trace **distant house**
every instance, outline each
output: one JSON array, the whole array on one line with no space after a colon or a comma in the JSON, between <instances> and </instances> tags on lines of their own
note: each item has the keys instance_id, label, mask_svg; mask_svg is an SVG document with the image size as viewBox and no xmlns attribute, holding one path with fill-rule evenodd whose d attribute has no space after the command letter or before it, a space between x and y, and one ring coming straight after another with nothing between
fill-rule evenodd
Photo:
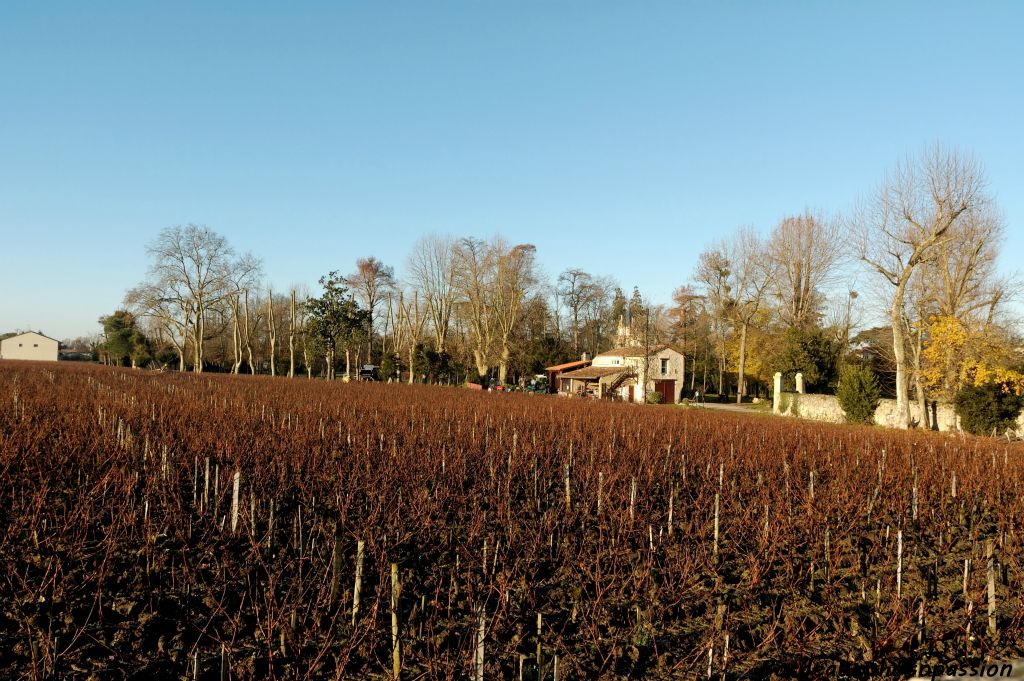
<instances>
[{"instance_id":1,"label":"distant house","mask_svg":"<svg viewBox=\"0 0 1024 681\"><path fill-rule=\"evenodd\" d=\"M595 355L591 366L563 373L559 376L560 392L568 394L584 394L593 397L619 399L630 402L644 402L655 392L659 393L662 403L678 403L683 384L684 356L669 345L660 345L647 350L637 346L624 346Z\"/></svg>"},{"instance_id":2,"label":"distant house","mask_svg":"<svg viewBox=\"0 0 1024 681\"><path fill-rule=\"evenodd\" d=\"M60 345L59 341L35 332L27 332L0 341L0 359L11 360L58 361Z\"/></svg>"}]
</instances>

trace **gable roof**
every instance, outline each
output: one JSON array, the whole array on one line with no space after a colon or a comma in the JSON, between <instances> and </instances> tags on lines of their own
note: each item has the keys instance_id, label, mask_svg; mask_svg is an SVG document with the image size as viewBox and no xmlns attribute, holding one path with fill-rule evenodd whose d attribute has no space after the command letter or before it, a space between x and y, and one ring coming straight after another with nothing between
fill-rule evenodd
<instances>
[{"instance_id":1,"label":"gable roof","mask_svg":"<svg viewBox=\"0 0 1024 681\"><path fill-rule=\"evenodd\" d=\"M591 360L579 360L556 365L544 368L547 371L561 371L574 368L578 368L588 366L592 363Z\"/></svg>"},{"instance_id":2,"label":"gable roof","mask_svg":"<svg viewBox=\"0 0 1024 681\"><path fill-rule=\"evenodd\" d=\"M625 346L621 347L615 348L597 354L596 357L642 357L644 354L644 348L636 346Z\"/></svg>"},{"instance_id":3,"label":"gable roof","mask_svg":"<svg viewBox=\"0 0 1024 681\"><path fill-rule=\"evenodd\" d=\"M643 357L645 354L645 348L637 346L625 346L612 349L598 354L596 357ZM668 344L661 344L650 347L646 354L649 356L654 355L664 350L668 349L681 354L678 349Z\"/></svg>"},{"instance_id":4,"label":"gable roof","mask_svg":"<svg viewBox=\"0 0 1024 681\"><path fill-rule=\"evenodd\" d=\"M3 341L9 341L27 336L35 336L47 339L55 342L60 343L57 339L52 338L41 333L33 331L28 331L8 337Z\"/></svg>"},{"instance_id":5,"label":"gable roof","mask_svg":"<svg viewBox=\"0 0 1024 681\"><path fill-rule=\"evenodd\" d=\"M589 380L598 379L610 375L622 373L631 370L627 367L622 367L618 366L612 367L594 367L592 366L561 374L560 378L567 379Z\"/></svg>"}]
</instances>

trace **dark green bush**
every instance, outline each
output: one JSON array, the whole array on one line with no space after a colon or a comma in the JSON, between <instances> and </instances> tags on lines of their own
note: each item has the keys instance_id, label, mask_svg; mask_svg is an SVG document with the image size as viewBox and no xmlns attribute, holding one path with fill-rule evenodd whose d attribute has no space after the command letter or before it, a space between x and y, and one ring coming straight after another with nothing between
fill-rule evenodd
<instances>
[{"instance_id":1,"label":"dark green bush","mask_svg":"<svg viewBox=\"0 0 1024 681\"><path fill-rule=\"evenodd\" d=\"M780 413L784 414L788 413L793 416L799 416L799 400L800 394L793 392L782 392L780 396Z\"/></svg>"},{"instance_id":2,"label":"dark green bush","mask_svg":"<svg viewBox=\"0 0 1024 681\"><path fill-rule=\"evenodd\" d=\"M873 423L874 415L880 400L880 391L877 379L871 369L865 366L857 365L847 365L841 372L839 382L837 386L837 396L848 423Z\"/></svg>"},{"instance_id":3,"label":"dark green bush","mask_svg":"<svg viewBox=\"0 0 1024 681\"><path fill-rule=\"evenodd\" d=\"M386 354L382 359L379 371L382 380L386 381L391 378L395 378L399 377L400 367L400 363L394 355Z\"/></svg>"},{"instance_id":4,"label":"dark green bush","mask_svg":"<svg viewBox=\"0 0 1024 681\"><path fill-rule=\"evenodd\" d=\"M1016 427L1016 420L1024 406L1024 398L1014 394L997 383L989 383L981 386L968 386L961 389L955 397L955 407L960 418L961 428L969 433L980 435L1002 434L1008 430Z\"/></svg>"},{"instance_id":5,"label":"dark green bush","mask_svg":"<svg viewBox=\"0 0 1024 681\"><path fill-rule=\"evenodd\" d=\"M823 330L809 331L794 327L786 331L775 350L768 358L768 375L779 371L783 374L787 385L794 387L793 377L798 371L803 374L806 392L813 393L830 393L834 391L838 377L837 361L840 353L838 344Z\"/></svg>"}]
</instances>

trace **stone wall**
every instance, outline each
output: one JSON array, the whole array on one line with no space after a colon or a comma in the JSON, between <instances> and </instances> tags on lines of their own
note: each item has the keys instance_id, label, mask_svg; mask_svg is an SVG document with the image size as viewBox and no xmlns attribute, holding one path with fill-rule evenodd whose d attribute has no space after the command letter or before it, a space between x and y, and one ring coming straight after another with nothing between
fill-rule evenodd
<instances>
[{"instance_id":1,"label":"stone wall","mask_svg":"<svg viewBox=\"0 0 1024 681\"><path fill-rule=\"evenodd\" d=\"M838 400L835 396L812 394L785 393L781 401L781 414L785 416L797 416L807 419L832 423L845 423L845 415L839 404Z\"/></svg>"},{"instance_id":2,"label":"stone wall","mask_svg":"<svg viewBox=\"0 0 1024 681\"><path fill-rule=\"evenodd\" d=\"M836 396L828 395L785 393L780 396L778 413L785 416L797 416L811 420L833 423L845 423L845 415ZM946 403L934 404L933 416L939 431L959 431L959 422L953 405ZM874 416L874 424L887 427L895 427L897 420L896 400L890 399L881 399ZM913 402L911 406L911 417L915 423L922 423L921 413L917 403ZM1018 421L1024 431L1024 414Z\"/></svg>"},{"instance_id":3,"label":"stone wall","mask_svg":"<svg viewBox=\"0 0 1024 681\"><path fill-rule=\"evenodd\" d=\"M774 377L773 413L785 416L795 416L811 420L833 423L843 423L847 420L837 397L831 395L803 394L803 374L796 373L796 385L799 391L795 393L782 391L782 373L776 373ZM932 424L931 428L943 432L958 432L960 428L959 418L953 404L929 402L927 408L931 412L927 421ZM898 420L897 404L895 399L881 399L873 417L874 425L895 428ZM910 414L914 425L925 422L917 401L912 401L910 405ZM1018 416L1016 429L1011 434L1024 439L1024 411Z\"/></svg>"},{"instance_id":4,"label":"stone wall","mask_svg":"<svg viewBox=\"0 0 1024 681\"><path fill-rule=\"evenodd\" d=\"M959 431L959 419L953 405L948 403L938 403L931 406L930 422L934 420L940 432ZM876 424L888 427L895 427L898 419L896 400L890 399L883 399L876 410L874 420ZM912 401L910 407L911 419L917 424L924 422L917 401Z\"/></svg>"}]
</instances>

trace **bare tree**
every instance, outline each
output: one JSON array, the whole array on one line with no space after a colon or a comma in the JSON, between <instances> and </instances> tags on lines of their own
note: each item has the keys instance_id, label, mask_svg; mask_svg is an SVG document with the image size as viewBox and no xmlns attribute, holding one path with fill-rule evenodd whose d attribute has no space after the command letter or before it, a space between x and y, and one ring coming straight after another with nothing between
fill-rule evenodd
<instances>
[{"instance_id":1,"label":"bare tree","mask_svg":"<svg viewBox=\"0 0 1024 681\"><path fill-rule=\"evenodd\" d=\"M673 293L673 305L667 310L668 324L667 335L678 346L684 361L684 368L683 387L685 387L686 358L689 353L690 359L691 382L694 373L696 348L696 331L703 312L702 303L704 296L698 293L692 285L684 285L676 288Z\"/></svg>"},{"instance_id":2,"label":"bare tree","mask_svg":"<svg viewBox=\"0 0 1024 681\"><path fill-rule=\"evenodd\" d=\"M249 292L259 286L262 273L262 263L249 253L227 264L224 276L225 294L223 298L231 311L232 325L233 362L232 373L239 373L243 358L242 353L243 349L247 350L250 373L254 373L249 316Z\"/></svg>"},{"instance_id":3,"label":"bare tree","mask_svg":"<svg viewBox=\"0 0 1024 681\"><path fill-rule=\"evenodd\" d=\"M909 360L909 383L913 385L919 412L922 416L921 426L928 427L929 423L922 371L922 363L925 344L926 329L933 310L931 297L926 282L926 267L918 267L913 274L905 292L904 313L901 320L904 337L907 339L906 348Z\"/></svg>"},{"instance_id":4,"label":"bare tree","mask_svg":"<svg viewBox=\"0 0 1024 681\"><path fill-rule=\"evenodd\" d=\"M254 358L252 339L261 324L261 315L257 312L254 318L250 316L250 304L249 306L250 293L250 289L245 289L242 294L243 300L244 322L244 341L250 374L256 374L256 368ZM254 307L257 311L261 308L257 303Z\"/></svg>"},{"instance_id":5,"label":"bare tree","mask_svg":"<svg viewBox=\"0 0 1024 681\"><path fill-rule=\"evenodd\" d=\"M579 357L580 347L581 317L589 306L593 303L599 292L592 276L581 269L571 268L564 271L559 275L556 288L556 292L562 302L568 310L572 326L571 328L574 353Z\"/></svg>"},{"instance_id":6,"label":"bare tree","mask_svg":"<svg viewBox=\"0 0 1024 681\"><path fill-rule=\"evenodd\" d=\"M496 286L497 254L492 246L478 238L462 238L454 245L453 252L456 273L455 285L459 295L461 312L472 334L472 354L478 376L485 377L491 365L493 338L496 331L496 323L493 312L493 297Z\"/></svg>"},{"instance_id":7,"label":"bare tree","mask_svg":"<svg viewBox=\"0 0 1024 681\"><path fill-rule=\"evenodd\" d=\"M155 282L147 281L129 290L124 299L125 306L139 318L149 322L160 337L170 342L178 355L178 370L182 372L186 371L186 355L193 325L193 310L190 299L177 296L174 290L165 290Z\"/></svg>"},{"instance_id":8,"label":"bare tree","mask_svg":"<svg viewBox=\"0 0 1024 681\"><path fill-rule=\"evenodd\" d=\"M765 245L753 229L746 227L740 229L728 245L729 259L732 263L731 272L731 295L727 302L726 313L740 332L737 374L737 404L746 393L746 379L745 375L747 342L748 332L762 306L766 292L774 274L772 259L765 258Z\"/></svg>"},{"instance_id":9,"label":"bare tree","mask_svg":"<svg viewBox=\"0 0 1024 681\"><path fill-rule=\"evenodd\" d=\"M226 301L231 311L232 327L232 353L233 359L231 373L236 374L240 373L240 369L243 359L242 353L243 349L243 335L242 330L243 322L241 318L241 294L238 292L234 292L227 297Z\"/></svg>"},{"instance_id":10,"label":"bare tree","mask_svg":"<svg viewBox=\"0 0 1024 681\"><path fill-rule=\"evenodd\" d=\"M732 265L723 247L719 246L704 251L700 254L697 268L694 277L703 293L703 297L707 304L706 308L710 315L712 332L717 346L719 377L717 391L721 394L726 394L725 375L727 324L727 312L731 295L731 279Z\"/></svg>"},{"instance_id":11,"label":"bare tree","mask_svg":"<svg viewBox=\"0 0 1024 681\"><path fill-rule=\"evenodd\" d=\"M359 258L356 263L356 271L344 278L345 283L352 291L355 297L369 313L369 327L367 331L369 339L369 347L372 348L372 343L376 308L379 304L395 286L394 268L385 265L377 257ZM368 350L367 362L372 363L372 350Z\"/></svg>"},{"instance_id":12,"label":"bare tree","mask_svg":"<svg viewBox=\"0 0 1024 681\"><path fill-rule=\"evenodd\" d=\"M499 361L499 382L504 384L507 378L508 366L511 355L511 338L517 324L522 315L523 302L529 292L536 285L535 259L536 247L531 244L520 244L506 249L500 240L496 240L494 246L497 252L497 269L493 299L494 305L494 316L499 335L501 350Z\"/></svg>"},{"instance_id":13,"label":"bare tree","mask_svg":"<svg viewBox=\"0 0 1024 681\"><path fill-rule=\"evenodd\" d=\"M225 238L207 227L190 224L165 228L147 248L147 253L153 260L149 274L149 282L164 293L162 297L183 310L182 318L186 319L193 344L194 371L201 372L203 368L207 318L213 308L231 293L227 281L233 258L233 251Z\"/></svg>"},{"instance_id":14,"label":"bare tree","mask_svg":"<svg viewBox=\"0 0 1024 681\"><path fill-rule=\"evenodd\" d=\"M927 286L933 294L936 314L965 321L976 319L990 320L999 305L1006 302L1008 296L1016 292L1018 285L1012 278L1000 276L997 270L998 255L1005 238L1005 223L1000 213L991 204L981 208L967 212L951 226L945 237L936 243L931 256L925 263Z\"/></svg>"},{"instance_id":15,"label":"bare tree","mask_svg":"<svg viewBox=\"0 0 1024 681\"><path fill-rule=\"evenodd\" d=\"M837 224L806 212L802 215L784 218L774 229L767 244L767 254L775 273L772 283L773 292L778 299L780 316L790 326L805 328L813 325L819 318L824 297L823 290L834 278L842 258L842 240Z\"/></svg>"},{"instance_id":16,"label":"bare tree","mask_svg":"<svg viewBox=\"0 0 1024 681\"><path fill-rule=\"evenodd\" d=\"M267 325L269 348L270 375L275 378L276 374L276 352L277 326L274 307L275 302L272 289L268 289L267 304Z\"/></svg>"},{"instance_id":17,"label":"bare tree","mask_svg":"<svg viewBox=\"0 0 1024 681\"><path fill-rule=\"evenodd\" d=\"M865 202L851 220L858 237L858 255L865 264L892 287L889 311L896 368L896 391L899 427L908 428L911 424L907 362L906 302L907 290L915 271L934 255L935 249L951 230L973 212L983 208L990 202L984 191L984 177L980 165L968 156L936 146L916 159L908 159L898 165L872 198Z\"/></svg>"},{"instance_id":18,"label":"bare tree","mask_svg":"<svg viewBox=\"0 0 1024 681\"><path fill-rule=\"evenodd\" d=\"M307 375L307 379L311 380L313 371L313 359L311 351L312 349L309 339L309 335L306 331L306 306L309 295L303 295L302 307L300 313L299 329L301 329L300 339L302 343L303 363L305 367Z\"/></svg>"},{"instance_id":19,"label":"bare tree","mask_svg":"<svg viewBox=\"0 0 1024 681\"><path fill-rule=\"evenodd\" d=\"M1016 275L1002 276L997 269L998 255L1005 237L1005 224L1001 215L994 205L989 204L965 213L937 243L914 277L914 304L907 304L908 309L917 309L916 343L912 344L915 383L918 387L918 402L923 403L921 356L922 337L936 321L948 322L954 320L966 328L988 327L1007 301L1015 297L1020 287ZM945 366L932 368L940 371L941 379L936 385L934 374L928 382L947 400L952 400L961 385L959 369L964 357L956 353L939 353Z\"/></svg>"},{"instance_id":20,"label":"bare tree","mask_svg":"<svg viewBox=\"0 0 1024 681\"><path fill-rule=\"evenodd\" d=\"M849 345L852 330L860 324L861 317L859 308L855 307L860 294L851 288L847 290L845 296L835 296L827 308L825 323L827 328L832 331L832 337L838 345L845 352Z\"/></svg>"},{"instance_id":21,"label":"bare tree","mask_svg":"<svg viewBox=\"0 0 1024 681\"><path fill-rule=\"evenodd\" d=\"M614 332L617 326L618 318L613 309L614 292L618 288L618 284L612 277L604 275L594 276L592 283L593 293L585 309L583 341L584 349L595 355L605 348L604 343L610 332Z\"/></svg>"},{"instance_id":22,"label":"bare tree","mask_svg":"<svg viewBox=\"0 0 1024 681\"><path fill-rule=\"evenodd\" d=\"M400 292L398 302L398 317L396 329L401 329L399 337L407 349L409 361L409 384L415 383L415 357L416 349L421 340L424 326L427 316L426 311L420 302L418 291L414 291L409 304L404 303L404 296Z\"/></svg>"},{"instance_id":23,"label":"bare tree","mask_svg":"<svg viewBox=\"0 0 1024 681\"><path fill-rule=\"evenodd\" d=\"M436 350L444 354L448 349L447 344L453 309L457 294L456 287L456 278L453 240L448 236L428 235L418 240L410 254L407 266L409 284L423 293L433 332Z\"/></svg>"},{"instance_id":24,"label":"bare tree","mask_svg":"<svg viewBox=\"0 0 1024 681\"><path fill-rule=\"evenodd\" d=\"M745 227L738 230L734 236L701 253L695 277L700 289L699 293L706 303L705 308L711 315L713 333L717 341L719 360L719 393L725 395L726 343L730 326L739 333L737 377L737 402L741 401L746 391L745 381L747 333L761 309L774 273L772 260L766 256L765 244L752 228Z\"/></svg>"},{"instance_id":25,"label":"bare tree","mask_svg":"<svg viewBox=\"0 0 1024 681\"><path fill-rule=\"evenodd\" d=\"M297 323L297 307L296 292L293 288L290 294L290 308L288 336L289 352L289 363L288 378L294 378L295 374L295 337L298 331L299 327Z\"/></svg>"}]
</instances>

